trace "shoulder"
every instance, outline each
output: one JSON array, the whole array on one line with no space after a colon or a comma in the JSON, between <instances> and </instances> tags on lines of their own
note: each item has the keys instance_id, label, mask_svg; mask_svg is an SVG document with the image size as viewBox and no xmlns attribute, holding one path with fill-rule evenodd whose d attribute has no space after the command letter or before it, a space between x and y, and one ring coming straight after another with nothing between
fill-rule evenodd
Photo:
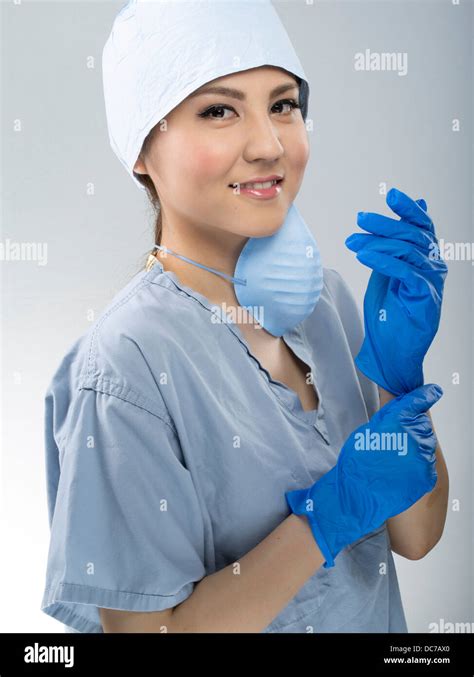
<instances>
[{"instance_id":1,"label":"shoulder","mask_svg":"<svg viewBox=\"0 0 474 677\"><path fill-rule=\"evenodd\" d=\"M89 389L115 397L142 408L163 419L170 421L157 381L156 366L166 368L166 359L161 366L159 358L154 360L154 371L146 357L152 351L155 357L165 353L163 345L168 344L167 331L169 314L167 310L176 301L170 299L170 292L158 285L151 285L148 275L138 274L114 296L92 325L66 350L54 372L45 394L47 403L54 404L55 411L65 413L76 392L83 389Z\"/></svg>"}]
</instances>

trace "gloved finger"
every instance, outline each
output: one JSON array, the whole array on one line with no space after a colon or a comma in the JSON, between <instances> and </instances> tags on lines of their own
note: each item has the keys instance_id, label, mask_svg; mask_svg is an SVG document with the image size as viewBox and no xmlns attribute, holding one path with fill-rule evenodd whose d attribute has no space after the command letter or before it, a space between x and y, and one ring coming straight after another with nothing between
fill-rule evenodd
<instances>
[{"instance_id":1,"label":"gloved finger","mask_svg":"<svg viewBox=\"0 0 474 677\"><path fill-rule=\"evenodd\" d=\"M420 413L410 417L399 414L400 418L399 419L405 426L409 427L410 432L412 435L417 437L419 442L425 441L431 445L434 433L433 425L427 413Z\"/></svg>"},{"instance_id":2,"label":"gloved finger","mask_svg":"<svg viewBox=\"0 0 474 677\"><path fill-rule=\"evenodd\" d=\"M421 270L410 263L389 255L373 251L359 251L355 256L360 262L380 274L389 278L390 291L397 294L399 303L404 307L407 314L411 316L411 321L420 328L426 325L427 319L424 315L416 314L414 310L415 303L419 309L425 306L426 313L434 297L439 302L440 291L435 289L438 281L444 282L446 271L440 271L437 267L439 262L432 262L432 268ZM427 299L430 304L425 304ZM435 292L436 296L432 297Z\"/></svg>"},{"instance_id":3,"label":"gloved finger","mask_svg":"<svg viewBox=\"0 0 474 677\"><path fill-rule=\"evenodd\" d=\"M389 217L372 212L358 212L357 217L357 224L365 230L373 234L385 237L393 237L410 242L424 249L429 250L435 249L437 245L437 241L435 235L406 221L393 219Z\"/></svg>"},{"instance_id":4,"label":"gloved finger","mask_svg":"<svg viewBox=\"0 0 474 677\"><path fill-rule=\"evenodd\" d=\"M390 401L385 407L392 405L391 410L396 410L398 414L406 420L413 419L419 415L424 413L430 409L443 395L443 389L439 385L431 383L423 385Z\"/></svg>"},{"instance_id":5,"label":"gloved finger","mask_svg":"<svg viewBox=\"0 0 474 677\"><path fill-rule=\"evenodd\" d=\"M419 414L411 419L410 428L412 432L421 438L431 438L433 434L433 429L432 424L427 414L423 413Z\"/></svg>"},{"instance_id":6,"label":"gloved finger","mask_svg":"<svg viewBox=\"0 0 474 677\"><path fill-rule=\"evenodd\" d=\"M417 202L417 203L426 213L427 211L427 204L424 199L419 199L415 201Z\"/></svg>"},{"instance_id":7,"label":"gloved finger","mask_svg":"<svg viewBox=\"0 0 474 677\"><path fill-rule=\"evenodd\" d=\"M428 231L434 233L434 224L429 216L420 206L417 202L401 191L395 188L391 188L387 194L386 199L387 205L397 214L403 219L423 228Z\"/></svg>"},{"instance_id":8,"label":"gloved finger","mask_svg":"<svg viewBox=\"0 0 474 677\"><path fill-rule=\"evenodd\" d=\"M421 280L425 286L426 282L419 273L411 264L386 254L376 252L364 251L357 252L356 257L360 262L385 276L395 278L406 283L410 289L419 288Z\"/></svg>"},{"instance_id":9,"label":"gloved finger","mask_svg":"<svg viewBox=\"0 0 474 677\"><path fill-rule=\"evenodd\" d=\"M373 235L355 234L345 241L349 249L356 252L371 252L390 255L410 263L420 271L437 270L438 260L430 260L426 253L422 252L413 244L390 238L380 237Z\"/></svg>"},{"instance_id":10,"label":"gloved finger","mask_svg":"<svg viewBox=\"0 0 474 677\"><path fill-rule=\"evenodd\" d=\"M401 424L406 430L406 432L417 442L417 450L420 456L422 456L425 462L432 463L436 463L436 449L438 442L432 423L427 414L420 414L413 418L411 417L407 419L401 415L399 420Z\"/></svg>"}]
</instances>

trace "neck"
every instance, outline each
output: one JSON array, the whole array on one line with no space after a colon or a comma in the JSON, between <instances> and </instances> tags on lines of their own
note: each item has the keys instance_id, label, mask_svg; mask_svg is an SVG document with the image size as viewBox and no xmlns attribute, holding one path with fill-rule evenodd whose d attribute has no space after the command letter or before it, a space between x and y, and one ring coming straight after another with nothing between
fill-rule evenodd
<instances>
[{"instance_id":1,"label":"neck","mask_svg":"<svg viewBox=\"0 0 474 677\"><path fill-rule=\"evenodd\" d=\"M160 244L170 250L189 259L232 277L234 273L237 260L248 238L213 228L184 227L181 223L179 228L171 227L164 222L163 233ZM218 305L224 303L228 306L239 306L238 301L235 295L233 283L217 274L202 268L194 264L183 260L172 254L156 249L155 254L165 270L175 273L180 283L191 288L204 296L212 303Z\"/></svg>"}]
</instances>

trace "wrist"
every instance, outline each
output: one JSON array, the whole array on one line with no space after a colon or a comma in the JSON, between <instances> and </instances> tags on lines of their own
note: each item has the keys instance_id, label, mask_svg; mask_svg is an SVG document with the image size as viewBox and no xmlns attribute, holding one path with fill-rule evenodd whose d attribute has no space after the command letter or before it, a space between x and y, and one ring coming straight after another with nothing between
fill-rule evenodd
<instances>
[{"instance_id":1,"label":"wrist","mask_svg":"<svg viewBox=\"0 0 474 677\"><path fill-rule=\"evenodd\" d=\"M285 493L288 506L295 515L305 516L321 553L325 559L324 568L333 567L335 557L342 548L335 546L335 534L330 532L336 527L339 508L337 504L338 494L335 484L336 477L334 468L321 477L315 484L308 488L295 490ZM326 510L331 516L329 520L324 517Z\"/></svg>"}]
</instances>

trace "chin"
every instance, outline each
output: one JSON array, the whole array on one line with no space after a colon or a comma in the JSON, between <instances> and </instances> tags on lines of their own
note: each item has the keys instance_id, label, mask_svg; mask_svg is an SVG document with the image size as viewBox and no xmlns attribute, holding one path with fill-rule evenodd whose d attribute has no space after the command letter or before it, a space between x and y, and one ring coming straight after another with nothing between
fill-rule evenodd
<instances>
[{"instance_id":1,"label":"chin","mask_svg":"<svg viewBox=\"0 0 474 677\"><path fill-rule=\"evenodd\" d=\"M219 218L219 224L215 224L218 229L230 232L238 236L259 238L264 237L268 237L276 233L282 226L292 203L285 194L282 200L255 201L255 205L250 200L243 204L236 206L227 204L217 211L222 215L229 215L223 218Z\"/></svg>"},{"instance_id":2,"label":"chin","mask_svg":"<svg viewBox=\"0 0 474 677\"><path fill-rule=\"evenodd\" d=\"M251 238L260 238L272 236L274 234L280 229L284 221L284 216L276 222L273 220L269 223L264 223L256 224L254 227L253 224L248 224L245 230L239 229L239 234Z\"/></svg>"},{"instance_id":3,"label":"chin","mask_svg":"<svg viewBox=\"0 0 474 677\"><path fill-rule=\"evenodd\" d=\"M283 205L274 205L274 209L262 210L255 210L255 216L250 221L247 217L247 226L245 234L249 237L267 237L276 233L282 226L286 217L290 204Z\"/></svg>"}]
</instances>

